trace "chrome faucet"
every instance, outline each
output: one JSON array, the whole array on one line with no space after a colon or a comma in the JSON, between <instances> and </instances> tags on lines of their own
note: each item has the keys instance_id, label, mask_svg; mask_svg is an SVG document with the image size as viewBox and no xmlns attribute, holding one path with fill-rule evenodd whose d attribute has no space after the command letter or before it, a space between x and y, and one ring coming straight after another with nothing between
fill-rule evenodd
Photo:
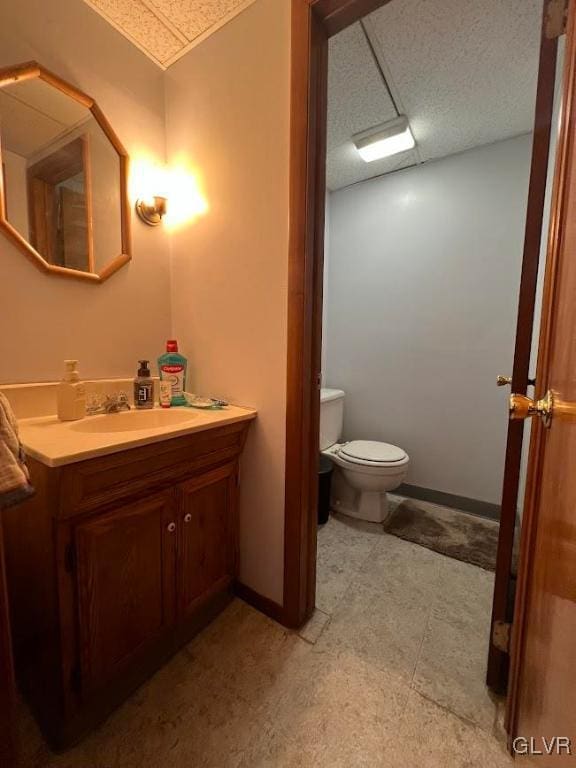
<instances>
[{"instance_id":1,"label":"chrome faucet","mask_svg":"<svg viewBox=\"0 0 576 768\"><path fill-rule=\"evenodd\" d=\"M120 392L107 395L103 398L96 395L91 398L87 405L86 410L87 415L106 414L118 413L122 411L126 411L130 410L130 406L128 396L126 392L120 391Z\"/></svg>"}]
</instances>

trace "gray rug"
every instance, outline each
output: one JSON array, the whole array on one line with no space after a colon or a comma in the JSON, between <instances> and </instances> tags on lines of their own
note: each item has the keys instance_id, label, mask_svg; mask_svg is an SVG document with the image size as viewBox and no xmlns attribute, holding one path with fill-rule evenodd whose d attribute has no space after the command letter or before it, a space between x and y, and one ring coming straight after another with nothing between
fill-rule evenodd
<instances>
[{"instance_id":1,"label":"gray rug","mask_svg":"<svg viewBox=\"0 0 576 768\"><path fill-rule=\"evenodd\" d=\"M499 526L498 522L486 519L457 510L414 499L399 500L389 520L385 525L385 531L400 538L420 545L452 558L479 566L486 570L495 571ZM391 505L396 503L390 498Z\"/></svg>"}]
</instances>

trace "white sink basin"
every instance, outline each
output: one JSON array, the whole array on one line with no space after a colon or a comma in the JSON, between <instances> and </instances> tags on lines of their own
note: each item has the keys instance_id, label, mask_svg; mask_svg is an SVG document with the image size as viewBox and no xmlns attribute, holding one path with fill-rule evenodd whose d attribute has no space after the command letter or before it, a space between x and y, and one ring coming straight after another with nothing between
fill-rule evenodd
<instances>
[{"instance_id":1,"label":"white sink basin","mask_svg":"<svg viewBox=\"0 0 576 768\"><path fill-rule=\"evenodd\" d=\"M59 421L56 415L45 416L22 419L18 422L21 441L27 454L48 466L61 466L174 438L255 418L256 412L250 409L234 406L229 406L221 410L201 410L185 408L134 410L90 416L78 421L70 422Z\"/></svg>"},{"instance_id":2,"label":"white sink basin","mask_svg":"<svg viewBox=\"0 0 576 768\"><path fill-rule=\"evenodd\" d=\"M67 425L70 430L82 433L109 433L128 432L178 426L192 422L196 419L198 414L187 410L173 410L169 409L163 410L156 409L152 410L134 410L91 417Z\"/></svg>"}]
</instances>

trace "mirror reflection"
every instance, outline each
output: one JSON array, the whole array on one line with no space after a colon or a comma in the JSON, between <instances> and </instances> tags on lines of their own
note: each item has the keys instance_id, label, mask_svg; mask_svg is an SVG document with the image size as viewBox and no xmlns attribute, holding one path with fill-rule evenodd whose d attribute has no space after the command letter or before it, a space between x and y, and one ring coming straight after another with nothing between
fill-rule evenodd
<instances>
[{"instance_id":1,"label":"mirror reflection","mask_svg":"<svg viewBox=\"0 0 576 768\"><path fill-rule=\"evenodd\" d=\"M123 176L120 156L89 108L50 83L37 77L4 84L0 89L0 140L4 194L4 218L19 234L48 264L83 272L98 273L111 261L123 253L122 215Z\"/></svg>"}]
</instances>

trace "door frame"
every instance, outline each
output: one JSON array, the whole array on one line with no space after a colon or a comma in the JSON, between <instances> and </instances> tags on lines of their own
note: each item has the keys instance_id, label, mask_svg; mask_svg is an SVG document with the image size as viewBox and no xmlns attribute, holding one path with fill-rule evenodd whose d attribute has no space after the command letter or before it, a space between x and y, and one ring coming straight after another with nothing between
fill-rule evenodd
<instances>
[{"instance_id":1,"label":"door frame","mask_svg":"<svg viewBox=\"0 0 576 768\"><path fill-rule=\"evenodd\" d=\"M387 4L391 0L292 0L290 184L290 230L289 253L287 389L285 492L284 587L282 622L290 627L299 627L312 616L315 605L317 524L316 518L322 327L322 304L326 183L325 179L328 57L328 39L367 14ZM535 274L534 263L523 278L523 293L526 305L533 304L530 285ZM535 199L531 215L533 227L541 228L540 199ZM506 560L513 537L507 536L500 556ZM517 359L514 370L516 380L527 361ZM542 161L533 159L533 174L541 175ZM502 656L497 656L495 679L501 674ZM523 311L518 320L519 328L529 324ZM546 47L548 66L557 53ZM545 140L542 134L539 141L539 156ZM555 0L542 0L544 5Z\"/></svg>"},{"instance_id":2,"label":"door frame","mask_svg":"<svg viewBox=\"0 0 576 768\"><path fill-rule=\"evenodd\" d=\"M546 256L546 267L543 292L543 311L540 330L535 398L541 398L549 388L549 372L553 341L554 325L553 309L558 283L559 261L567 219L568 200L569 196L568 175L575 149L573 137L576 126L576 0L568 0L567 34L562 89L562 113L555 167L551 204L551 213ZM538 522L538 511L541 488L540 480L543 468L546 433L540 420L536 420L531 432L529 464L520 550L520 562L511 641L511 666L508 692L509 700L505 724L509 737L509 748L512 748L512 738L517 732L519 713L519 692L522 678L527 629L528 607L531 592L533 571L531 565L534 560Z\"/></svg>"},{"instance_id":3,"label":"door frame","mask_svg":"<svg viewBox=\"0 0 576 768\"><path fill-rule=\"evenodd\" d=\"M542 231L549 166L549 155L555 92L555 83L558 42L557 25L551 24L551 0L542 0L542 23L531 163L517 319L515 349L511 381L511 392L526 395L529 385L533 330L542 240ZM494 627L496 622L508 625L512 623L513 615L510 592L518 501L523 503L524 499L519 499L522 453L524 438L524 421L510 421L508 426L501 508L486 680L488 687L497 693L504 694L507 690L510 654L494 644Z\"/></svg>"},{"instance_id":4,"label":"door frame","mask_svg":"<svg viewBox=\"0 0 576 768\"><path fill-rule=\"evenodd\" d=\"M297 628L310 618L314 610L316 573L316 529L317 479L322 329L322 297L326 182L325 177L328 69L328 39L391 0L292 0L291 45L290 201L289 265L285 493L284 577L283 624Z\"/></svg>"}]
</instances>

